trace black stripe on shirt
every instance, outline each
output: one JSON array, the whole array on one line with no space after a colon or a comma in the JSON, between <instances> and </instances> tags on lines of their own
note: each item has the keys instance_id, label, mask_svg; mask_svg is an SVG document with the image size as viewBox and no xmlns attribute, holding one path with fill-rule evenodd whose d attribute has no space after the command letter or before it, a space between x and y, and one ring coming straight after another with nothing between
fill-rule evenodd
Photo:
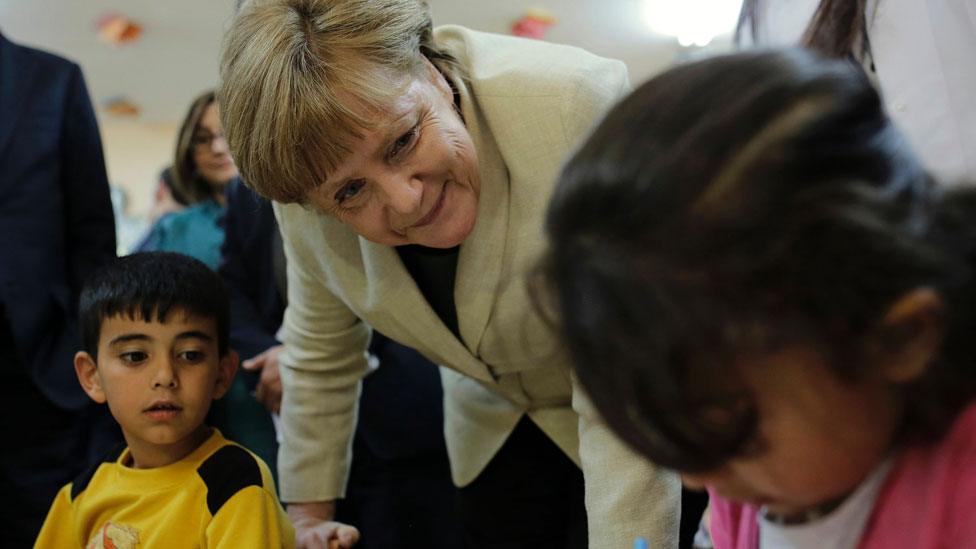
<instances>
[{"instance_id":1,"label":"black stripe on shirt","mask_svg":"<svg viewBox=\"0 0 976 549\"><path fill-rule=\"evenodd\" d=\"M118 460L126 448L125 443L120 443L107 452L100 460L81 473L73 480L70 495L72 502L87 487L100 466L106 463L113 463Z\"/></svg>"},{"instance_id":2,"label":"black stripe on shirt","mask_svg":"<svg viewBox=\"0 0 976 549\"><path fill-rule=\"evenodd\" d=\"M247 450L235 445L228 445L221 448L213 454L198 467L197 471L207 488L207 503L211 516L215 516L222 506L239 491L250 486L263 486L260 468L255 458Z\"/></svg>"}]
</instances>

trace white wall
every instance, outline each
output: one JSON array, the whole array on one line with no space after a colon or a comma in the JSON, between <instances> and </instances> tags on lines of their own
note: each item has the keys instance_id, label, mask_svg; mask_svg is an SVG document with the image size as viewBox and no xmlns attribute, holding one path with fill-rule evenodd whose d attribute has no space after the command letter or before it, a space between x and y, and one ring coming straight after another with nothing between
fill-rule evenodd
<instances>
[{"instance_id":1,"label":"white wall","mask_svg":"<svg viewBox=\"0 0 976 549\"><path fill-rule=\"evenodd\" d=\"M136 217L142 217L148 211L159 173L162 167L171 163L175 144L177 128L176 124L156 124L110 118L109 115L102 115L99 120L103 144L104 152L110 183L124 190L128 199L125 214Z\"/></svg>"},{"instance_id":2,"label":"white wall","mask_svg":"<svg viewBox=\"0 0 976 549\"><path fill-rule=\"evenodd\" d=\"M161 124L114 118L108 114L100 113L100 128L107 171L113 190L113 204L115 211L118 254L126 254L142 239L148 227L146 218L157 182L158 175L162 167L172 162L177 129L176 124Z\"/></svg>"}]
</instances>

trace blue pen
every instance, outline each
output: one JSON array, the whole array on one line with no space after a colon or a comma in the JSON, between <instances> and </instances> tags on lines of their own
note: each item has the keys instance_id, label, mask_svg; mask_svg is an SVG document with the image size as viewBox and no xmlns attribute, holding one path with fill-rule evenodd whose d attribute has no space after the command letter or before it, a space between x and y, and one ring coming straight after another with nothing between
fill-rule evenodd
<instances>
[{"instance_id":1,"label":"blue pen","mask_svg":"<svg viewBox=\"0 0 976 549\"><path fill-rule=\"evenodd\" d=\"M634 544L634 549L648 549L648 544L647 540L641 537L635 539Z\"/></svg>"}]
</instances>

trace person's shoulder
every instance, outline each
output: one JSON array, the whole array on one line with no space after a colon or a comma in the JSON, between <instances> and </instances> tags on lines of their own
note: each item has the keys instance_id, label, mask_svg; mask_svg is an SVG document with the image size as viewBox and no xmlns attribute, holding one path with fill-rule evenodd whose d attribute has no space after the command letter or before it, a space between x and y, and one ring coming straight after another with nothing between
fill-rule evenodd
<instances>
[{"instance_id":1,"label":"person's shoulder","mask_svg":"<svg viewBox=\"0 0 976 549\"><path fill-rule=\"evenodd\" d=\"M213 517L230 499L240 492L252 486L259 487L273 494L275 490L269 468L260 458L239 444L224 439L219 433L215 433L212 451L205 457L197 468L197 474L207 489L207 507Z\"/></svg>"},{"instance_id":2,"label":"person's shoulder","mask_svg":"<svg viewBox=\"0 0 976 549\"><path fill-rule=\"evenodd\" d=\"M57 54L44 50L14 42L4 37L8 47L23 59L36 66L44 72L72 71L80 69L77 63Z\"/></svg>"},{"instance_id":3,"label":"person's shoulder","mask_svg":"<svg viewBox=\"0 0 976 549\"><path fill-rule=\"evenodd\" d=\"M602 57L578 47L519 37L482 32L455 25L446 25L435 29L435 41L455 56L467 72L467 78L475 89L476 95L511 96L558 96L567 94L593 83L610 80L625 85L627 78L627 68L621 61Z\"/></svg>"},{"instance_id":4,"label":"person's shoulder","mask_svg":"<svg viewBox=\"0 0 976 549\"><path fill-rule=\"evenodd\" d=\"M96 462L80 473L70 484L70 500L75 501L90 485L97 474L107 466L117 462L120 457L126 449L126 444L119 444L107 452Z\"/></svg>"},{"instance_id":5,"label":"person's shoulder","mask_svg":"<svg viewBox=\"0 0 976 549\"><path fill-rule=\"evenodd\" d=\"M973 479L972 488L976 490L976 402L972 402L963 409L956 418L943 440L939 445L938 450L949 457L952 465L960 471L965 471L965 475Z\"/></svg>"},{"instance_id":6,"label":"person's shoulder","mask_svg":"<svg viewBox=\"0 0 976 549\"><path fill-rule=\"evenodd\" d=\"M958 416L942 445L948 454L947 459L949 463L945 476L947 480L945 493L952 502L945 506L947 510L945 520L947 526L946 541L943 546L950 547L969 546L976 537L976 521L971 520L976 513L976 402L971 402Z\"/></svg>"},{"instance_id":7,"label":"person's shoulder","mask_svg":"<svg viewBox=\"0 0 976 549\"><path fill-rule=\"evenodd\" d=\"M160 229L164 231L177 232L185 231L196 228L199 224L209 225L214 223L224 212L224 208L214 200L208 199L203 201L195 203L179 211L170 214L159 220Z\"/></svg>"},{"instance_id":8,"label":"person's shoulder","mask_svg":"<svg viewBox=\"0 0 976 549\"><path fill-rule=\"evenodd\" d=\"M227 185L225 190L225 194L227 201L227 210L231 210L245 212L271 211L271 202L260 195L246 184L239 176L230 181Z\"/></svg>"},{"instance_id":9,"label":"person's shoulder","mask_svg":"<svg viewBox=\"0 0 976 549\"><path fill-rule=\"evenodd\" d=\"M236 198L256 201L262 198L255 191L246 185L242 178L238 176L228 182L225 188L225 193L228 198L234 197Z\"/></svg>"},{"instance_id":10,"label":"person's shoulder","mask_svg":"<svg viewBox=\"0 0 976 549\"><path fill-rule=\"evenodd\" d=\"M948 431L937 442L907 446L898 456L880 493L862 546L867 548L890 547L894 532L903 539L911 540L903 546L934 547L957 547L968 546L976 534L976 521L970 520L976 508L976 403L971 403L958 414ZM932 524L940 524L939 529L928 528Z\"/></svg>"},{"instance_id":11,"label":"person's shoulder","mask_svg":"<svg viewBox=\"0 0 976 549\"><path fill-rule=\"evenodd\" d=\"M186 220L183 215L187 209L166 213L153 224L146 239L147 243L153 243L142 251L163 250L169 250L170 242L174 234L179 234L181 230L186 224Z\"/></svg>"},{"instance_id":12,"label":"person's shoulder","mask_svg":"<svg viewBox=\"0 0 976 549\"><path fill-rule=\"evenodd\" d=\"M960 475L973 478L976 482L976 402L972 402L961 409L943 436L934 442L908 446L899 460L896 471L906 470L910 473L916 470L924 470L929 474L938 474L951 477Z\"/></svg>"},{"instance_id":13,"label":"person's shoulder","mask_svg":"<svg viewBox=\"0 0 976 549\"><path fill-rule=\"evenodd\" d=\"M154 225L157 230L165 232L172 229L172 227L177 226L185 222L185 212L193 206L189 206L177 211L168 212L159 218Z\"/></svg>"},{"instance_id":14,"label":"person's shoulder","mask_svg":"<svg viewBox=\"0 0 976 549\"><path fill-rule=\"evenodd\" d=\"M222 212L224 208L222 205L212 198L209 198L193 204L184 209L181 213L190 218L198 216L213 216Z\"/></svg>"},{"instance_id":15,"label":"person's shoulder","mask_svg":"<svg viewBox=\"0 0 976 549\"><path fill-rule=\"evenodd\" d=\"M240 177L236 177L227 183L225 190L225 194L230 204L232 200L238 200L251 197L253 193L244 183Z\"/></svg>"}]
</instances>

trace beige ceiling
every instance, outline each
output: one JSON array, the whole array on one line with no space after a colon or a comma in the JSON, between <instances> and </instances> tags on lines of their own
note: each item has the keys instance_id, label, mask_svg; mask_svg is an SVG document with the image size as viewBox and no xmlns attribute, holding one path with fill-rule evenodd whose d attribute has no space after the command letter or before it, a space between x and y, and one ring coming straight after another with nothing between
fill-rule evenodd
<instances>
[{"instance_id":1,"label":"beige ceiling","mask_svg":"<svg viewBox=\"0 0 976 549\"><path fill-rule=\"evenodd\" d=\"M142 108L140 122L172 124L179 120L192 97L202 90L216 84L220 38L233 13L234 0L0 0L0 30L10 39L57 53L78 62L83 68L94 100L100 109L100 117L108 116L101 108L107 98L120 95L128 96ZM454 23L492 32L507 32L510 24L530 7L545 8L559 20L546 37L550 40L577 45L599 54L624 60L630 68L633 81L640 81L669 64L683 52L673 40L652 34L639 22L637 0L542 0L531 2L516 0L429 0L436 24ZM145 30L140 41L123 47L111 47L99 41L95 31L95 21L106 12L121 12L139 22Z\"/></svg>"}]
</instances>

